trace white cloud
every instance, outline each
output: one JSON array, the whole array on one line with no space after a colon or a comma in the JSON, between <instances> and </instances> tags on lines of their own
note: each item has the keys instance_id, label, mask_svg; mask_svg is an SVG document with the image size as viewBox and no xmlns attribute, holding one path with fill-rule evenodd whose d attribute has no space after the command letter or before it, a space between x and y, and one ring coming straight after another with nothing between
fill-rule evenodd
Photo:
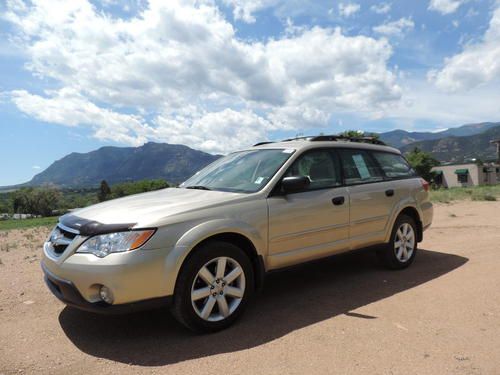
<instances>
[{"instance_id":1,"label":"white cloud","mask_svg":"<svg viewBox=\"0 0 500 375\"><path fill-rule=\"evenodd\" d=\"M431 10L436 11L442 14L449 14L453 13L463 4L464 0L430 0L429 6L428 9Z\"/></svg>"},{"instance_id":2,"label":"white cloud","mask_svg":"<svg viewBox=\"0 0 500 375\"><path fill-rule=\"evenodd\" d=\"M391 4L389 3L379 3L371 6L370 9L374 12L378 14L384 14L388 13L391 9Z\"/></svg>"},{"instance_id":3,"label":"white cloud","mask_svg":"<svg viewBox=\"0 0 500 375\"><path fill-rule=\"evenodd\" d=\"M148 139L171 142L177 141L209 151L223 152L233 148L236 144L227 140L233 136L247 144L263 139L269 131L283 129L302 129L325 124L332 113L339 110L374 117L400 100L401 92L394 74L386 65L393 51L388 42L364 36L346 36L338 29L316 27L291 28L279 38L258 42L237 38L233 27L210 0L151 0L139 14L126 19L111 17L97 10L87 0L59 1L37 0L33 6L11 6L4 16L14 24L29 59L28 67L34 75L51 82L52 90L36 96L22 88L11 93L12 100L20 110L42 121L69 126L86 126L92 128L96 137L131 144L139 144Z\"/></svg>"},{"instance_id":4,"label":"white cloud","mask_svg":"<svg viewBox=\"0 0 500 375\"><path fill-rule=\"evenodd\" d=\"M12 92L12 100L21 111L37 119L45 122L67 126L89 125L95 129L95 138L106 140L112 140L128 144L140 145L147 140L145 134L149 128L139 116L120 114L107 109L100 108L93 104L77 93L70 89L63 89L53 94L48 98L31 94L24 90L17 90Z\"/></svg>"},{"instance_id":5,"label":"white cloud","mask_svg":"<svg viewBox=\"0 0 500 375\"><path fill-rule=\"evenodd\" d=\"M32 169L37 170L41 169L41 167L37 165L33 165L32 168Z\"/></svg>"},{"instance_id":6,"label":"white cloud","mask_svg":"<svg viewBox=\"0 0 500 375\"><path fill-rule=\"evenodd\" d=\"M475 44L469 44L464 47L463 51L445 60L444 67L439 71L431 71L429 74L429 79L435 82L440 89L451 92L456 92L462 90L469 90L483 84L492 83L500 79L500 5L494 12L490 22L489 27L481 41Z\"/></svg>"},{"instance_id":7,"label":"white cloud","mask_svg":"<svg viewBox=\"0 0 500 375\"><path fill-rule=\"evenodd\" d=\"M209 113L193 120L185 119L173 119L168 117L160 116L155 119L157 127L152 131L156 139L167 139L172 143L188 144L205 151L215 153L223 153L237 149L245 148L254 143L266 139L266 131L269 126L269 122L263 118L249 111L238 112L231 109L225 109L221 111Z\"/></svg>"},{"instance_id":8,"label":"white cloud","mask_svg":"<svg viewBox=\"0 0 500 375\"><path fill-rule=\"evenodd\" d=\"M373 31L380 34L391 36L401 36L406 32L414 28L414 23L410 16L409 18L401 18L398 20L389 22L373 27Z\"/></svg>"},{"instance_id":9,"label":"white cloud","mask_svg":"<svg viewBox=\"0 0 500 375\"><path fill-rule=\"evenodd\" d=\"M268 117L271 123L270 128L274 130L276 129L289 130L314 127L321 127L326 126L330 118L330 114L322 110L304 105L299 105L297 106L286 106L277 108L270 113Z\"/></svg>"},{"instance_id":10,"label":"white cloud","mask_svg":"<svg viewBox=\"0 0 500 375\"><path fill-rule=\"evenodd\" d=\"M451 127L466 123L472 123L492 121L499 118L500 112L498 103L500 103L500 90L495 86L487 86L479 87L473 91L467 91L450 94L436 89L424 81L409 79L403 88L403 95L405 99L396 105L387 116L387 119L395 119L402 127L406 122L409 126L417 121L424 121L439 124L439 127Z\"/></svg>"},{"instance_id":11,"label":"white cloud","mask_svg":"<svg viewBox=\"0 0 500 375\"><path fill-rule=\"evenodd\" d=\"M360 9L360 4L354 3L340 3L338 6L339 14L344 17L349 17L353 15L359 11Z\"/></svg>"},{"instance_id":12,"label":"white cloud","mask_svg":"<svg viewBox=\"0 0 500 375\"><path fill-rule=\"evenodd\" d=\"M256 20L254 13L273 6L279 3L279 0L222 0L224 4L233 7L233 17L237 20L241 20L247 23L254 23Z\"/></svg>"}]
</instances>

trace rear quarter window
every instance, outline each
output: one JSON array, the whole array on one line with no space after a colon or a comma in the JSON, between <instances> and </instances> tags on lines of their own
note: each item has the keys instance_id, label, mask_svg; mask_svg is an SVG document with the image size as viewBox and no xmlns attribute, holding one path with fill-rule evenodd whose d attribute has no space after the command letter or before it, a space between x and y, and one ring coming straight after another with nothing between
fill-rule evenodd
<instances>
[{"instance_id":1,"label":"rear quarter window","mask_svg":"<svg viewBox=\"0 0 500 375\"><path fill-rule=\"evenodd\" d=\"M344 173L344 180L347 185L358 184L383 181L383 174L376 162L372 158L366 150L338 150L341 160Z\"/></svg>"},{"instance_id":2,"label":"rear quarter window","mask_svg":"<svg viewBox=\"0 0 500 375\"><path fill-rule=\"evenodd\" d=\"M415 176L415 172L407 162L401 155L384 152L377 152L375 150L372 154L382 169L386 177L393 178L397 178L410 177Z\"/></svg>"}]
</instances>

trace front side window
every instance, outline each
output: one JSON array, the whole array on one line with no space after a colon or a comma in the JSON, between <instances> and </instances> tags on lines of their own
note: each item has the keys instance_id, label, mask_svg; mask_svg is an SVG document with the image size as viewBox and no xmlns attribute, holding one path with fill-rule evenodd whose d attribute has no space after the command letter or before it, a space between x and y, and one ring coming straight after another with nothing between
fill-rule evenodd
<instances>
[{"instance_id":1,"label":"front side window","mask_svg":"<svg viewBox=\"0 0 500 375\"><path fill-rule=\"evenodd\" d=\"M462 174L457 174L457 176L458 182L463 183L467 183L468 181L468 174L464 174L466 173Z\"/></svg>"},{"instance_id":2,"label":"front side window","mask_svg":"<svg viewBox=\"0 0 500 375\"><path fill-rule=\"evenodd\" d=\"M387 177L391 178L395 178L410 177L416 174L401 155L384 152L372 152L372 154L375 158Z\"/></svg>"},{"instance_id":3,"label":"front side window","mask_svg":"<svg viewBox=\"0 0 500 375\"><path fill-rule=\"evenodd\" d=\"M365 150L344 150L340 149L339 152L341 159L344 173L345 183L348 185L383 181L383 174L382 172L375 162Z\"/></svg>"},{"instance_id":4,"label":"front side window","mask_svg":"<svg viewBox=\"0 0 500 375\"><path fill-rule=\"evenodd\" d=\"M299 176L307 176L311 182L307 190L311 190L323 188L339 186L342 184L341 179L340 166L337 158L331 151L325 150L317 150L307 152L299 157L292 165L286 173L284 177Z\"/></svg>"},{"instance_id":5,"label":"front side window","mask_svg":"<svg viewBox=\"0 0 500 375\"><path fill-rule=\"evenodd\" d=\"M232 153L214 162L197 173L192 177L179 186L185 188L237 192L250 193L258 191L271 179L278 170L295 151L291 149L264 149L260 150L250 150Z\"/></svg>"}]
</instances>

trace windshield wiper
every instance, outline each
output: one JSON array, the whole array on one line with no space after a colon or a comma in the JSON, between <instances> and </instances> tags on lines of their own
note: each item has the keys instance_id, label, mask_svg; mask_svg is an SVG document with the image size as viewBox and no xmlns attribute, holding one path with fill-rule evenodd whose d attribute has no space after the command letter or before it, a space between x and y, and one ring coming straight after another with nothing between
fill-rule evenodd
<instances>
[{"instance_id":1,"label":"windshield wiper","mask_svg":"<svg viewBox=\"0 0 500 375\"><path fill-rule=\"evenodd\" d=\"M190 189L205 190L211 190L211 189L205 186L199 185L194 185L192 186L187 186L186 189Z\"/></svg>"}]
</instances>

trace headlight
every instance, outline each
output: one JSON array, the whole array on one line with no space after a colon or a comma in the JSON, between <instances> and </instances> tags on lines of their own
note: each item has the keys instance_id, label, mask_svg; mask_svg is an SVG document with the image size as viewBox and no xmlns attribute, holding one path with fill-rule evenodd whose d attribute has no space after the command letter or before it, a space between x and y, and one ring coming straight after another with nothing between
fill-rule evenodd
<instances>
[{"instance_id":1,"label":"headlight","mask_svg":"<svg viewBox=\"0 0 500 375\"><path fill-rule=\"evenodd\" d=\"M89 238L77 249L76 253L91 253L99 257L104 257L111 253L118 253L136 249L142 246L154 234L155 230L141 230L139 231L135 231L119 232L101 235L97 235Z\"/></svg>"}]
</instances>

